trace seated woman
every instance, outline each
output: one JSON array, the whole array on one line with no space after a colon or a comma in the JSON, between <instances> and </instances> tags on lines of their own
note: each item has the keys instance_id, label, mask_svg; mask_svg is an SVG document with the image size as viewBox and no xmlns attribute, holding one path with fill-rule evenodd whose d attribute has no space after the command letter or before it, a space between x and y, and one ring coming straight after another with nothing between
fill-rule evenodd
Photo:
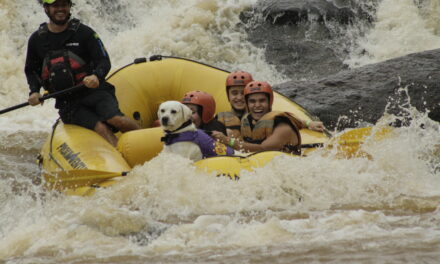
<instances>
[{"instance_id":1,"label":"seated woman","mask_svg":"<svg viewBox=\"0 0 440 264\"><path fill-rule=\"evenodd\" d=\"M226 128L224 124L215 119L216 104L214 98L209 94L205 92L201 91L192 91L185 94L181 102L186 105L191 109L193 113L192 118L193 122L198 129L204 130L207 134L211 135L213 131L217 131L226 134Z\"/></svg>"}]
</instances>

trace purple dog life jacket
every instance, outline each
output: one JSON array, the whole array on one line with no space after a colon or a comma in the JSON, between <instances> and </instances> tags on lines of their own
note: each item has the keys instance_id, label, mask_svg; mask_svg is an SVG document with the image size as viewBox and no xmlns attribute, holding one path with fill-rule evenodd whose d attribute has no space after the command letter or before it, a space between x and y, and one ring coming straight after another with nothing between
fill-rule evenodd
<instances>
[{"instance_id":1,"label":"purple dog life jacket","mask_svg":"<svg viewBox=\"0 0 440 264\"><path fill-rule=\"evenodd\" d=\"M232 148L214 140L213 138L208 135L203 131L199 129L195 131L188 131L176 134L165 134L167 135L160 140L164 141L165 145L170 145L179 142L183 142L187 141L192 142L198 145L201 151L204 158L214 157L220 155L225 155L230 156L234 154L234 150Z\"/></svg>"}]
</instances>

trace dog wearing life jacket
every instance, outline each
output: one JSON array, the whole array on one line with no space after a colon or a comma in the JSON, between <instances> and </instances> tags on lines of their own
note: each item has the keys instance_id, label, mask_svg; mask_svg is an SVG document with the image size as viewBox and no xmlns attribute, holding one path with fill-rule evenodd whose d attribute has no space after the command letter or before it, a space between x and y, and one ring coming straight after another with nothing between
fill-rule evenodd
<instances>
[{"instance_id":1,"label":"dog wearing life jacket","mask_svg":"<svg viewBox=\"0 0 440 264\"><path fill-rule=\"evenodd\" d=\"M178 154L193 161L197 161L203 158L211 157L221 155L233 155L235 150L218 142L217 142L203 131L196 128L191 118L192 112L189 107L177 101L166 101L160 105L157 113L160 123L165 135L161 140L165 143L164 151L166 152Z\"/></svg>"}]
</instances>

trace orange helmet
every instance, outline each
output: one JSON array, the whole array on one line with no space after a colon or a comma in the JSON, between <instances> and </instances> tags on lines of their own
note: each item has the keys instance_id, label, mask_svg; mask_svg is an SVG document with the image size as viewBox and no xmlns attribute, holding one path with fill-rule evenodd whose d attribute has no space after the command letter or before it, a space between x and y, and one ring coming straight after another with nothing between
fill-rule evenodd
<instances>
[{"instance_id":1,"label":"orange helmet","mask_svg":"<svg viewBox=\"0 0 440 264\"><path fill-rule=\"evenodd\" d=\"M231 73L230 73L227 78L226 81L226 87L228 88L232 86L246 86L249 82L253 81L253 78L251 74L247 72L243 71L235 71Z\"/></svg>"},{"instance_id":2,"label":"orange helmet","mask_svg":"<svg viewBox=\"0 0 440 264\"><path fill-rule=\"evenodd\" d=\"M209 94L205 92L201 91L192 91L185 94L182 100L183 105L184 104L192 104L197 105L202 107L202 115L201 117L204 124L209 123L212 119L213 121L214 117L216 109L216 104L214 98Z\"/></svg>"},{"instance_id":3,"label":"orange helmet","mask_svg":"<svg viewBox=\"0 0 440 264\"><path fill-rule=\"evenodd\" d=\"M244 89L244 94L246 101L246 106L247 104L247 97L251 94L260 93L264 93L268 95L269 97L269 105L271 109L273 102L273 91L271 86L269 83L262 81L253 81L249 83L248 83Z\"/></svg>"}]
</instances>

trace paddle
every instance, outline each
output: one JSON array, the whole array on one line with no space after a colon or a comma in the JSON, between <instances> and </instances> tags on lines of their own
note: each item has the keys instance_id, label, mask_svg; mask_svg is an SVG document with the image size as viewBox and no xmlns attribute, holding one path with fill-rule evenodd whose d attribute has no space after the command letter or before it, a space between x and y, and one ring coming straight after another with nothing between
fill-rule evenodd
<instances>
[{"instance_id":1,"label":"paddle","mask_svg":"<svg viewBox=\"0 0 440 264\"><path fill-rule=\"evenodd\" d=\"M364 144L367 139L372 136L374 141L379 141L390 136L393 129L390 127L374 128L376 127L365 127L363 128L357 128L347 131L335 136L330 131L326 130L324 132L329 136L329 140L325 143L318 143L302 144L301 147L305 153L312 151L317 148L322 148L326 146L330 149L334 148L335 146L338 151L336 156L346 158L359 157L370 157L372 156L365 152L360 149L361 145Z\"/></svg>"},{"instance_id":2,"label":"paddle","mask_svg":"<svg viewBox=\"0 0 440 264\"><path fill-rule=\"evenodd\" d=\"M347 158L353 157L364 156L370 157L371 156L367 153L360 151L360 147L368 138L372 136L374 141L379 141L391 136L393 129L390 127L374 128L376 127L366 127L362 128L358 128L350 130L339 135L334 136L328 141L327 145L331 148L336 146L338 149L338 153Z\"/></svg>"},{"instance_id":3,"label":"paddle","mask_svg":"<svg viewBox=\"0 0 440 264\"><path fill-rule=\"evenodd\" d=\"M45 174L46 184L55 189L76 188L84 186L88 186L102 182L109 179L117 177L126 176L129 172L111 172L94 170L80 169L73 170L63 171L56 172L52 174Z\"/></svg>"},{"instance_id":4,"label":"paddle","mask_svg":"<svg viewBox=\"0 0 440 264\"><path fill-rule=\"evenodd\" d=\"M346 144L344 145L351 144L359 144L364 143L365 139L370 136L371 136L374 131L374 140L380 140L385 138L394 130L390 127L386 127L378 128L377 127L375 131L372 129L376 127L365 127L363 128L357 128L353 129L331 138L330 141L332 142L336 140L338 141L338 144Z\"/></svg>"},{"instance_id":5,"label":"paddle","mask_svg":"<svg viewBox=\"0 0 440 264\"><path fill-rule=\"evenodd\" d=\"M59 91L51 93L41 97L40 99L39 99L41 103L47 99L56 97L60 95L67 94L65 93L71 92L84 86L84 84L79 84L72 87ZM12 111L29 105L29 102L25 102L2 110L0 110L0 114L6 113Z\"/></svg>"}]
</instances>

